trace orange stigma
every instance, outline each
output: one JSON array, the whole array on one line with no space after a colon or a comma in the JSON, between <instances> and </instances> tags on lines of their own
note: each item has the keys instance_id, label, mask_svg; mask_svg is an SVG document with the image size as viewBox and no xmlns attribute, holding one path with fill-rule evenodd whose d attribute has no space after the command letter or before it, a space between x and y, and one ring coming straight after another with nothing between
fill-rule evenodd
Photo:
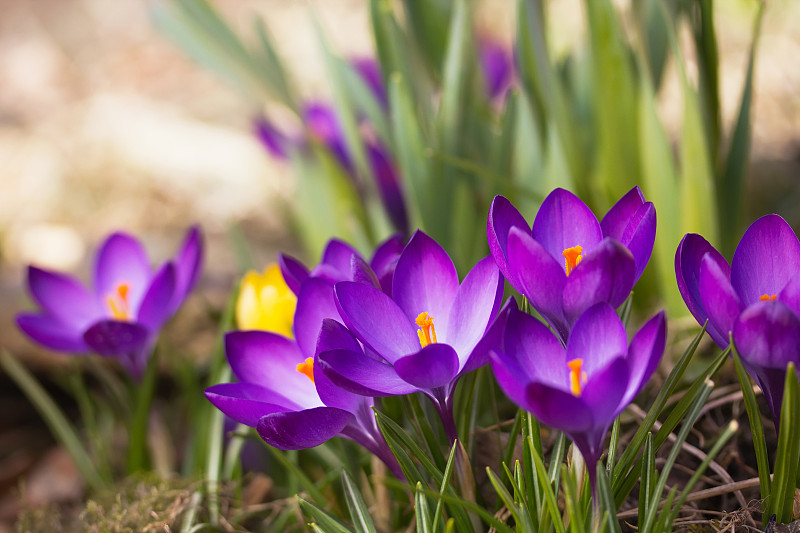
<instances>
[{"instance_id":1,"label":"orange stigma","mask_svg":"<svg viewBox=\"0 0 800 533\"><path fill-rule=\"evenodd\" d=\"M768 295L769 294L764 294L759 297L759 300L764 301L771 301L776 300L777 296L776 294Z\"/></svg>"},{"instance_id":2,"label":"orange stigma","mask_svg":"<svg viewBox=\"0 0 800 533\"><path fill-rule=\"evenodd\" d=\"M582 388L581 381L585 379L585 373L582 372L583 359L578 358L567 362L570 372L570 390L573 395L577 397L581 396Z\"/></svg>"},{"instance_id":3,"label":"orange stigma","mask_svg":"<svg viewBox=\"0 0 800 533\"><path fill-rule=\"evenodd\" d=\"M582 259L582 247L579 245L572 247L568 248L563 251L562 254L565 258L565 263L566 273L568 277L574 269L580 262Z\"/></svg>"},{"instance_id":4,"label":"orange stigma","mask_svg":"<svg viewBox=\"0 0 800 533\"><path fill-rule=\"evenodd\" d=\"M303 374L313 383L315 383L313 371L313 358L309 357L304 362L297 364L296 369L299 373Z\"/></svg>"},{"instance_id":5,"label":"orange stigma","mask_svg":"<svg viewBox=\"0 0 800 533\"><path fill-rule=\"evenodd\" d=\"M125 321L129 320L131 317L131 313L130 304L128 299L129 293L129 285L126 283L119 283L116 287L114 292L106 296L106 301L114 319Z\"/></svg>"},{"instance_id":6,"label":"orange stigma","mask_svg":"<svg viewBox=\"0 0 800 533\"><path fill-rule=\"evenodd\" d=\"M419 326L418 335L421 347L425 347L432 343L436 343L437 339L434 325L433 323L434 317L430 316L427 312L422 312L416 318L415 323Z\"/></svg>"}]
</instances>

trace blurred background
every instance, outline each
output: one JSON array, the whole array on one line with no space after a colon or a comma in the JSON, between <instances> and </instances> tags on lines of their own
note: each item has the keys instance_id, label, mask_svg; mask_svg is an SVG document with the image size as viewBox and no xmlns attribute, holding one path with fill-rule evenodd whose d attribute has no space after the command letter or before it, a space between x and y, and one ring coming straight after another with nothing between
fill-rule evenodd
<instances>
[{"instance_id":1,"label":"blurred background","mask_svg":"<svg viewBox=\"0 0 800 533\"><path fill-rule=\"evenodd\" d=\"M0 346L42 370L64 364L64 358L34 346L15 329L14 314L30 306L24 288L25 265L32 263L47 268L75 272L87 280L95 246L111 231L124 230L142 237L154 262L171 257L187 227L198 221L204 228L207 246L205 273L198 290L166 332L189 356L206 357L216 334L207 310L222 308L239 271L234 242L243 235L257 265L273 259L278 249L300 253L284 221L284 205L292 200L294 181L289 164L272 160L252 134L252 120L264 110L214 74L197 65L155 27L150 15L154 3L135 0L0 0L0 313ZM751 165L748 174L748 221L765 212L780 211L796 229L800 220L800 1L768 0L756 62ZM306 97L328 99L325 70L313 29L311 13L320 21L337 56L362 56L374 53L366 2L354 0L244 0L214 2L228 22L249 38L253 14L263 17L289 70ZM13 387L4 385L0 398L4 405L0 428L0 521L12 522L17 498L7 494L21 473L41 468L50 439L35 414ZM716 3L724 132L731 130L746 68L754 1L726 0ZM549 13L553 50L558 54L584 33L580 0L550 2ZM481 3L476 21L481 31L511 45L514 1L490 0ZM669 133L675 138L680 132L680 85L673 68L658 101ZM64 488L50 457L44 479L30 478L28 489L44 500L59 497L46 491L74 491L67 460Z\"/></svg>"}]
</instances>

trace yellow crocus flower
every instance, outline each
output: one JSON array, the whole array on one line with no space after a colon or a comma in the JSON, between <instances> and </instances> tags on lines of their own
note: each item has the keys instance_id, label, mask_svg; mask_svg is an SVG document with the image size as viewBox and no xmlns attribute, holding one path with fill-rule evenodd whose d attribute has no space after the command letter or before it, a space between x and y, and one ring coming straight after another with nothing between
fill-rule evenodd
<instances>
[{"instance_id":1,"label":"yellow crocus flower","mask_svg":"<svg viewBox=\"0 0 800 533\"><path fill-rule=\"evenodd\" d=\"M262 273L250 271L245 275L242 281L236 305L236 319L238 328L242 330L263 330L275 332L293 338L292 332L293 318L296 306L296 297L289 288L284 279L277 264L272 262Z\"/></svg>"}]
</instances>

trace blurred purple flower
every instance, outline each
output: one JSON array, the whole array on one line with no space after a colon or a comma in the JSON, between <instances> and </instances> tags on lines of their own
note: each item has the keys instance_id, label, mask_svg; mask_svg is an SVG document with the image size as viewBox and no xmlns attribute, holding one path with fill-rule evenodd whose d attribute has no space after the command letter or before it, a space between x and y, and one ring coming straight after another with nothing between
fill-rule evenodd
<instances>
[{"instance_id":1,"label":"blurred purple flower","mask_svg":"<svg viewBox=\"0 0 800 533\"><path fill-rule=\"evenodd\" d=\"M513 59L510 50L499 42L488 38L483 38L479 40L479 57L482 70L486 84L487 92L491 100L495 101L504 99L513 82L514 74Z\"/></svg>"},{"instance_id":2,"label":"blurred purple flower","mask_svg":"<svg viewBox=\"0 0 800 533\"><path fill-rule=\"evenodd\" d=\"M505 328L499 348L490 352L491 364L498 382L507 395L519 406L532 413L542 422L566 433L578 448L586 461L593 491L595 487L596 465L601 456L604 437L613 421L642 389L657 367L665 347L666 323L663 311L651 318L634 336L629 346L624 326L612 307L606 303L598 303L582 314L576 322L565 348L557 337L539 320L510 306L505 311Z\"/></svg>"},{"instance_id":3,"label":"blurred purple flower","mask_svg":"<svg viewBox=\"0 0 800 533\"><path fill-rule=\"evenodd\" d=\"M116 233L109 236L98 251L94 271L93 291L71 277L30 266L27 279L29 292L41 309L39 313L20 313L17 317L17 324L31 339L53 350L79 354L94 352L100 355L118 358L122 365L137 379L141 377L160 329L176 310L198 279L202 261L202 242L199 227L193 227L187 234L176 258L165 263L154 271L140 242L126 233Z\"/></svg>"},{"instance_id":4,"label":"blurred purple flower","mask_svg":"<svg viewBox=\"0 0 800 533\"><path fill-rule=\"evenodd\" d=\"M692 314L701 325L708 321L706 330L721 349L728 346L731 332L737 350L747 371L757 379L769 404L777 428L779 420L787 364L792 361L800 368L800 242L791 227L779 215L765 215L754 222L744 234L735 252L730 266L720 253L698 234L685 234L676 252L675 266L678 286L686 304Z\"/></svg>"},{"instance_id":5,"label":"blurred purple flower","mask_svg":"<svg viewBox=\"0 0 800 533\"><path fill-rule=\"evenodd\" d=\"M503 291L503 278L490 256L481 260L460 284L455 267L443 248L423 232L417 231L399 257L394 273L391 297L374 286L360 283L340 282L335 285L336 303L346 328L329 320L320 334L317 352L321 367L334 383L359 394L383 396L423 392L433 400L451 440L457 438L452 411L453 391L458 380L463 374L486 364L488 360L485 335L498 311Z\"/></svg>"},{"instance_id":6,"label":"blurred purple flower","mask_svg":"<svg viewBox=\"0 0 800 533\"><path fill-rule=\"evenodd\" d=\"M600 222L586 205L575 194L563 189L556 189L545 198L535 218L532 230L522 216L506 198L497 195L492 203L487 220L487 235L491 252L501 271L515 289L527 297L530 303L557 331L563 342L567 341L570 330L579 316L596 303L605 302L615 307L623 303L646 266L653 248L656 225L656 213L652 202L646 202L638 187L634 187L615 204Z\"/></svg>"}]
</instances>

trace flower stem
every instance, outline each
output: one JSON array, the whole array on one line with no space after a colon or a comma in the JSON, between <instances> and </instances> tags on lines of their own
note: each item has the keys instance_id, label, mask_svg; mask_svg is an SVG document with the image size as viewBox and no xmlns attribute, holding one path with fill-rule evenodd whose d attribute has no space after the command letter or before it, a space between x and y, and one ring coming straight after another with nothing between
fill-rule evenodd
<instances>
[{"instance_id":1,"label":"flower stem","mask_svg":"<svg viewBox=\"0 0 800 533\"><path fill-rule=\"evenodd\" d=\"M134 409L129 428L129 442L127 462L127 471L129 475L147 469L147 433L150 409L154 392L158 366L155 349L148 361L141 383L131 382L132 396L134 400Z\"/></svg>"}]
</instances>

